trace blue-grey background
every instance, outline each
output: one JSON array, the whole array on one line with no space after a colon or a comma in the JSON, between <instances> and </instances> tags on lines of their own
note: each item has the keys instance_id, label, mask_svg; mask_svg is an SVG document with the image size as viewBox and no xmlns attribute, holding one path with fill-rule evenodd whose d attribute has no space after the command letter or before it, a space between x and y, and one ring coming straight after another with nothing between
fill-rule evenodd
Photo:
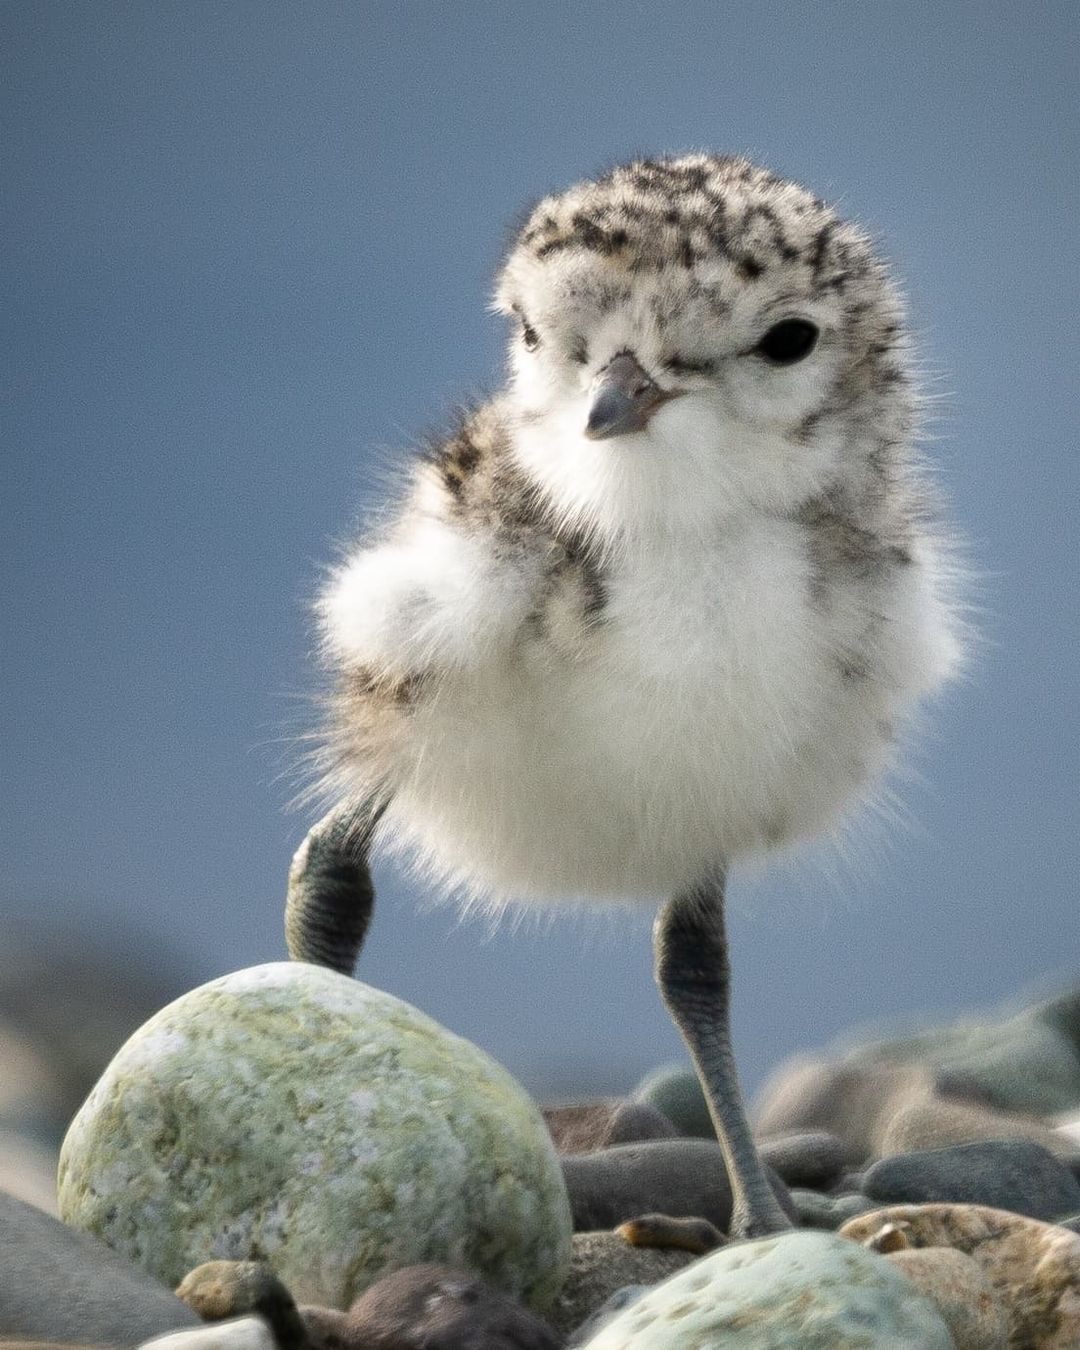
<instances>
[{"instance_id":1,"label":"blue-grey background","mask_svg":"<svg viewBox=\"0 0 1080 1350\"><path fill-rule=\"evenodd\" d=\"M970 683L940 705L905 795L914 824L832 879L814 869L734 879L737 1041L751 1084L779 1059L870 1017L981 1007L1077 973L1076 500L1076 17L1073 4L681 3L320 3L25 2L0 8L3 191L2 644L0 916L52 918L76 946L94 936L140 967L184 961L197 977L280 956L283 876L308 817L287 810L314 683L307 609L322 566L413 438L500 376L502 330L484 308L508 225L529 199L635 152L705 147L749 153L834 199L877 232L904 276L936 400L931 448L980 570L983 642ZM649 914L566 915L536 926L462 921L385 865L376 874L382 901L361 972L492 1050L539 1093L618 1088L679 1049L650 985Z\"/></svg>"}]
</instances>

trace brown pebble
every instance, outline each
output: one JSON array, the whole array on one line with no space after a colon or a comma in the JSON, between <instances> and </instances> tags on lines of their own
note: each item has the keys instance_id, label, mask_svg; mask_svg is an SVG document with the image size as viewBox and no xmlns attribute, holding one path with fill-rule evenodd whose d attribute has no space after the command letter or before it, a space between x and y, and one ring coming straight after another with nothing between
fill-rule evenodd
<instances>
[{"instance_id":1,"label":"brown pebble","mask_svg":"<svg viewBox=\"0 0 1080 1350\"><path fill-rule=\"evenodd\" d=\"M725 1244L728 1240L708 1219L691 1217L678 1218L657 1213L640 1216L619 1225L614 1231L628 1243L636 1247L667 1248L687 1251L697 1255L703 1255Z\"/></svg>"},{"instance_id":2,"label":"brown pebble","mask_svg":"<svg viewBox=\"0 0 1080 1350\"><path fill-rule=\"evenodd\" d=\"M1034 1350L1076 1350L1080 1345L1080 1237L1061 1227L1000 1210L965 1204L894 1205L851 1219L839 1231L842 1236L865 1244L889 1224L902 1224L913 1248L952 1248L971 1256L984 1271L1006 1311L1009 1345Z\"/></svg>"},{"instance_id":3,"label":"brown pebble","mask_svg":"<svg viewBox=\"0 0 1080 1350\"><path fill-rule=\"evenodd\" d=\"M192 1270L176 1289L176 1295L205 1321L218 1321L254 1314L260 1315L269 1323L280 1350L302 1350L307 1341L306 1330L291 1293L268 1265L260 1262L220 1260L203 1263Z\"/></svg>"},{"instance_id":4,"label":"brown pebble","mask_svg":"<svg viewBox=\"0 0 1080 1350\"><path fill-rule=\"evenodd\" d=\"M958 1350L1008 1350L1007 1319L1001 1300L984 1271L973 1258L953 1248L895 1249L888 1254L891 1263L918 1287L937 1307L950 1330ZM896 1231L896 1225L886 1225Z\"/></svg>"}]
</instances>

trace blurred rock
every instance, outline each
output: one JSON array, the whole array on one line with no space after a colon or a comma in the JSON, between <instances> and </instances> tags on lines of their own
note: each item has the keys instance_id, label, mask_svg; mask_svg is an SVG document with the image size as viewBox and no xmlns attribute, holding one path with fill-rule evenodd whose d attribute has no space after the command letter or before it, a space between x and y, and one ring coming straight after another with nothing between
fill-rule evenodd
<instances>
[{"instance_id":1,"label":"blurred rock","mask_svg":"<svg viewBox=\"0 0 1080 1350\"><path fill-rule=\"evenodd\" d=\"M793 1188L790 1192L800 1226L828 1231L836 1231L851 1218L877 1208L877 1204L858 1192L832 1195L809 1189Z\"/></svg>"},{"instance_id":2,"label":"blurred rock","mask_svg":"<svg viewBox=\"0 0 1080 1350\"><path fill-rule=\"evenodd\" d=\"M697 1258L688 1252L670 1249L633 1247L613 1232L578 1232L574 1236L570 1271L553 1311L552 1321L557 1331L566 1336L580 1329L621 1291L630 1286L639 1288L656 1284L683 1269ZM619 1307L611 1307L607 1312L615 1312Z\"/></svg>"},{"instance_id":3,"label":"blurred rock","mask_svg":"<svg viewBox=\"0 0 1080 1350\"><path fill-rule=\"evenodd\" d=\"M876 1155L879 1138L893 1116L904 1107L931 1097L934 1090L932 1074L920 1066L884 1064L843 1064L820 1059L798 1058L782 1066L764 1085L754 1114L756 1137L815 1131L827 1131L839 1141L845 1164L859 1165Z\"/></svg>"},{"instance_id":4,"label":"blurred rock","mask_svg":"<svg viewBox=\"0 0 1080 1350\"><path fill-rule=\"evenodd\" d=\"M187 1274L176 1290L176 1296L205 1321L218 1321L253 1315L263 1318L271 1329L277 1350L304 1350L308 1339L306 1329L290 1291L264 1262L220 1261L205 1262Z\"/></svg>"},{"instance_id":5,"label":"blurred rock","mask_svg":"<svg viewBox=\"0 0 1080 1350\"><path fill-rule=\"evenodd\" d=\"M1031 1350L1073 1350L1080 1345L1080 1237L1060 1227L999 1210L972 1205L932 1204L888 1207L851 1220L841 1229L840 1236L858 1242L871 1242L886 1224L902 1228L913 1248L953 1248L970 1256L979 1264L997 1294L1007 1315L1009 1346Z\"/></svg>"},{"instance_id":6,"label":"blurred rock","mask_svg":"<svg viewBox=\"0 0 1080 1350\"><path fill-rule=\"evenodd\" d=\"M259 1316L251 1316L171 1333L145 1342L139 1350L278 1350L269 1325Z\"/></svg>"},{"instance_id":7,"label":"blurred rock","mask_svg":"<svg viewBox=\"0 0 1080 1350\"><path fill-rule=\"evenodd\" d=\"M884 1257L861 1247L853 1260L851 1245L831 1234L804 1231L730 1245L697 1261L692 1266L642 1294L608 1322L586 1344L590 1350L676 1350L749 1350L816 1345L834 1350L863 1350L870 1346L916 1346L923 1350L954 1350L954 1343L936 1307Z\"/></svg>"},{"instance_id":8,"label":"blurred rock","mask_svg":"<svg viewBox=\"0 0 1080 1350\"><path fill-rule=\"evenodd\" d=\"M658 1212L677 1217L703 1217L723 1232L727 1232L731 1215L731 1192L720 1146L714 1141L682 1138L616 1146L586 1154L562 1157L562 1166L572 1209L575 1232L609 1229L640 1215ZM782 1206L791 1207L784 1184L774 1174L771 1179Z\"/></svg>"},{"instance_id":9,"label":"blurred rock","mask_svg":"<svg viewBox=\"0 0 1080 1350\"><path fill-rule=\"evenodd\" d=\"M75 1119L63 1144L58 1189L60 1213L67 1222L101 1237L171 1286L207 1255L269 1262L298 1300L342 1308L388 1268L437 1258L480 1270L493 1284L542 1308L555 1297L570 1257L570 1213L558 1160L537 1108L513 1078L483 1052L396 998L319 966L282 962L240 971L200 987L160 1012L124 1045Z\"/></svg>"},{"instance_id":10,"label":"blurred rock","mask_svg":"<svg viewBox=\"0 0 1080 1350\"><path fill-rule=\"evenodd\" d=\"M677 1131L669 1119L649 1104L619 1099L608 1099L599 1101L544 1108L542 1113L559 1154L583 1153L617 1144L676 1137Z\"/></svg>"},{"instance_id":11,"label":"blurred rock","mask_svg":"<svg viewBox=\"0 0 1080 1350\"><path fill-rule=\"evenodd\" d=\"M944 1202L975 1204L1051 1221L1080 1209L1080 1185L1069 1169L1039 1145L1025 1140L974 1142L954 1147L902 1154L880 1160L865 1173L863 1194L880 1204Z\"/></svg>"},{"instance_id":12,"label":"blurred rock","mask_svg":"<svg viewBox=\"0 0 1080 1350\"><path fill-rule=\"evenodd\" d=\"M979 1264L962 1252L949 1248L899 1250L888 1254L887 1259L934 1303L949 1329L958 1350L1008 1350L1006 1313L1000 1299Z\"/></svg>"},{"instance_id":13,"label":"blurred rock","mask_svg":"<svg viewBox=\"0 0 1080 1350\"><path fill-rule=\"evenodd\" d=\"M949 1099L933 1093L901 1104L890 1116L882 1121L874 1142L877 1156L945 1147L984 1140L1028 1140L1063 1158L1071 1153L1071 1145L1057 1131L1031 1117L997 1111L985 1106Z\"/></svg>"},{"instance_id":14,"label":"blurred rock","mask_svg":"<svg viewBox=\"0 0 1080 1350\"><path fill-rule=\"evenodd\" d=\"M492 1289L469 1272L428 1264L398 1270L377 1281L353 1305L347 1314L348 1344L359 1350L400 1350L404 1347L421 1347L425 1350L558 1350L562 1342L545 1322L506 1295Z\"/></svg>"},{"instance_id":15,"label":"blurred rock","mask_svg":"<svg viewBox=\"0 0 1080 1350\"><path fill-rule=\"evenodd\" d=\"M786 1184L805 1188L826 1189L840 1176L844 1166L845 1150L840 1140L831 1133L816 1131L777 1135L757 1139L758 1150L762 1160L768 1164Z\"/></svg>"},{"instance_id":16,"label":"blurred rock","mask_svg":"<svg viewBox=\"0 0 1080 1350\"><path fill-rule=\"evenodd\" d=\"M0 1334L38 1339L130 1347L159 1334L197 1324L198 1319L170 1290L132 1266L97 1240L75 1232L44 1213L8 1195L0 1194Z\"/></svg>"},{"instance_id":17,"label":"blurred rock","mask_svg":"<svg viewBox=\"0 0 1080 1350\"><path fill-rule=\"evenodd\" d=\"M632 1099L655 1107L672 1122L679 1136L716 1140L715 1132L697 1075L689 1068L676 1064L662 1066L650 1072L633 1091Z\"/></svg>"}]
</instances>

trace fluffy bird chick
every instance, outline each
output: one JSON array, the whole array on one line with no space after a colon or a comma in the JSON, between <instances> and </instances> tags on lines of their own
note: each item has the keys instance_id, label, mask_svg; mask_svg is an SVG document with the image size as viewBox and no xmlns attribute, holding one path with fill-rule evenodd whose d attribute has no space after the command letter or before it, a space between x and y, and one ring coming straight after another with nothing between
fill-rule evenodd
<instances>
[{"instance_id":1,"label":"fluffy bird chick","mask_svg":"<svg viewBox=\"0 0 1080 1350\"><path fill-rule=\"evenodd\" d=\"M416 464L409 490L388 529L360 543L333 575L320 601L323 649L336 679L332 782L347 800L297 855L289 923L292 954L349 968L364 929L347 892L367 886L366 853L373 831L416 852L450 884L495 901L571 897L668 899L656 923L657 979L701 1073L733 1180L737 1231L748 1235L785 1226L747 1130L728 1045L723 880L732 861L831 830L880 778L906 714L955 670L961 646L946 546L911 447L916 412L901 300L864 234L807 191L741 159L698 154L631 164L539 202L513 244L498 282L495 307L513 321L508 386ZM326 850L358 871L328 900Z\"/></svg>"}]
</instances>

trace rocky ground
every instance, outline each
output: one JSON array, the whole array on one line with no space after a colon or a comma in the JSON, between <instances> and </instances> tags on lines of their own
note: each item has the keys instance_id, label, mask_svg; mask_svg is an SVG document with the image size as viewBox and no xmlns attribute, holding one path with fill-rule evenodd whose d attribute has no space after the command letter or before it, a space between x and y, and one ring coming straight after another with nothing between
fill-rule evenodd
<instances>
[{"instance_id":1,"label":"rocky ground","mask_svg":"<svg viewBox=\"0 0 1080 1350\"><path fill-rule=\"evenodd\" d=\"M61 1151L58 1194L51 1183L58 1120L69 1114L74 1092L46 1035L10 1018L0 1028L0 1341L21 1343L299 1350L555 1350L568 1345L600 1350L725 1350L729 1347L1080 1347L1080 991L1001 1017L983 1017L894 1040L862 1040L783 1066L763 1091L754 1116L760 1147L795 1229L751 1244L727 1240L731 1193L695 1077L682 1067L660 1069L623 1097L538 1108L500 1065L398 999L318 968L280 963L224 977L162 1008L124 1044L76 1114Z\"/></svg>"}]
</instances>

